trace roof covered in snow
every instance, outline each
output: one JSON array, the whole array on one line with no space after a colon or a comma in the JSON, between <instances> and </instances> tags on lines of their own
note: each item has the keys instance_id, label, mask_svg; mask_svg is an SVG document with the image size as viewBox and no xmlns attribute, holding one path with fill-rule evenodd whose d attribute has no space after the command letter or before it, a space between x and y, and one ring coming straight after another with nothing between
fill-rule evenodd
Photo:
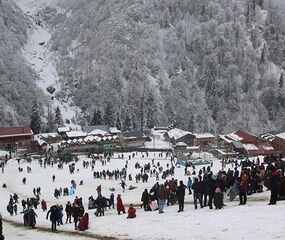
<instances>
[{"instance_id":1,"label":"roof covered in snow","mask_svg":"<svg viewBox=\"0 0 285 240\"><path fill-rule=\"evenodd\" d=\"M68 127L59 127L58 130L59 133L62 133L71 131L72 130Z\"/></svg>"},{"instance_id":2,"label":"roof covered in snow","mask_svg":"<svg viewBox=\"0 0 285 240\"><path fill-rule=\"evenodd\" d=\"M0 138L8 137L13 136L18 136L33 135L33 133L30 127L29 126L26 126L22 127L12 127L4 128L0 128Z\"/></svg>"},{"instance_id":3,"label":"roof covered in snow","mask_svg":"<svg viewBox=\"0 0 285 240\"><path fill-rule=\"evenodd\" d=\"M35 138L56 138L60 136L58 133L43 133L35 135Z\"/></svg>"},{"instance_id":4,"label":"roof covered in snow","mask_svg":"<svg viewBox=\"0 0 285 240\"><path fill-rule=\"evenodd\" d=\"M279 134L277 134L276 137L283 139L285 139L285 132Z\"/></svg>"},{"instance_id":5,"label":"roof covered in snow","mask_svg":"<svg viewBox=\"0 0 285 240\"><path fill-rule=\"evenodd\" d=\"M104 130L105 133L110 133L110 129L108 125L91 125L89 126L82 126L82 131L88 133L88 134L95 131L96 130L101 130L101 132L102 134Z\"/></svg>"},{"instance_id":6,"label":"roof covered in snow","mask_svg":"<svg viewBox=\"0 0 285 240\"><path fill-rule=\"evenodd\" d=\"M71 132L66 132L67 137L71 138L74 137L85 137L88 135L82 131L69 131Z\"/></svg>"},{"instance_id":7,"label":"roof covered in snow","mask_svg":"<svg viewBox=\"0 0 285 240\"><path fill-rule=\"evenodd\" d=\"M244 148L248 151L255 150L259 150L259 149L256 145L252 144L243 144Z\"/></svg>"},{"instance_id":8,"label":"roof covered in snow","mask_svg":"<svg viewBox=\"0 0 285 240\"><path fill-rule=\"evenodd\" d=\"M190 132L186 131L176 128L174 128L170 130L165 134L167 134L169 138L176 140L180 138L189 134L193 134Z\"/></svg>"},{"instance_id":9,"label":"roof covered in snow","mask_svg":"<svg viewBox=\"0 0 285 240\"><path fill-rule=\"evenodd\" d=\"M238 131L225 135L219 135L220 138L229 143L236 142L249 143L253 143L257 142L257 137L255 135L239 130Z\"/></svg>"},{"instance_id":10,"label":"roof covered in snow","mask_svg":"<svg viewBox=\"0 0 285 240\"><path fill-rule=\"evenodd\" d=\"M202 133L200 134L195 134L196 138L200 139L201 138L215 138L215 136L213 134L209 133Z\"/></svg>"},{"instance_id":11,"label":"roof covered in snow","mask_svg":"<svg viewBox=\"0 0 285 240\"><path fill-rule=\"evenodd\" d=\"M101 135L103 136L109 133L105 131L100 129L94 129L94 130L88 133L88 135Z\"/></svg>"},{"instance_id":12,"label":"roof covered in snow","mask_svg":"<svg viewBox=\"0 0 285 240\"><path fill-rule=\"evenodd\" d=\"M118 127L111 127L109 128L111 133L114 134L120 133L121 131L116 128Z\"/></svg>"}]
</instances>

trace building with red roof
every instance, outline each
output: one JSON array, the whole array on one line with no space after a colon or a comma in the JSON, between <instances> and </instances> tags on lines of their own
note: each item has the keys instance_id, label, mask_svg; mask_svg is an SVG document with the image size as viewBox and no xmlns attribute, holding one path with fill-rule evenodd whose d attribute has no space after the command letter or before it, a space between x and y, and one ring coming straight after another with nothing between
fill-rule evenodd
<instances>
[{"instance_id":1,"label":"building with red roof","mask_svg":"<svg viewBox=\"0 0 285 240\"><path fill-rule=\"evenodd\" d=\"M26 143L33 141L33 132L29 126L24 126L22 127L8 127L0 128L0 147L4 147L9 145L12 146L20 146L25 144Z\"/></svg>"},{"instance_id":2,"label":"building with red roof","mask_svg":"<svg viewBox=\"0 0 285 240\"><path fill-rule=\"evenodd\" d=\"M250 133L240 130L237 131L226 135L219 135L218 141L219 146L224 148L228 148L240 153L250 155L270 155L275 153L275 151L273 147L269 142Z\"/></svg>"}]
</instances>

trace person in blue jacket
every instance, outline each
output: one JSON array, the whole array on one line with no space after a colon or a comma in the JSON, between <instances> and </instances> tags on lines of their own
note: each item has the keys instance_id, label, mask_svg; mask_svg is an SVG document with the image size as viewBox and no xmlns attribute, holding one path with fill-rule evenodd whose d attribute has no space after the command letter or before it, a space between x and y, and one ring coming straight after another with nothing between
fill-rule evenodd
<instances>
[{"instance_id":1,"label":"person in blue jacket","mask_svg":"<svg viewBox=\"0 0 285 240\"><path fill-rule=\"evenodd\" d=\"M189 192L189 195L192 194L191 187L192 189L192 182L193 184L191 177L188 177L187 187Z\"/></svg>"}]
</instances>

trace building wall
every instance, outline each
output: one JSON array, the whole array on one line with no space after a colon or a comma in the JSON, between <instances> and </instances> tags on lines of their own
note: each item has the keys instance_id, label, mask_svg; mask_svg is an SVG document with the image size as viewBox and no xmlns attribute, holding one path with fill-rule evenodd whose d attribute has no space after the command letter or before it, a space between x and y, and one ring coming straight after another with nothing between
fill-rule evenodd
<instances>
[{"instance_id":1,"label":"building wall","mask_svg":"<svg viewBox=\"0 0 285 240\"><path fill-rule=\"evenodd\" d=\"M199 146L203 148L208 147L214 144L215 144L215 138L196 138L195 141L195 145Z\"/></svg>"},{"instance_id":2,"label":"building wall","mask_svg":"<svg viewBox=\"0 0 285 240\"><path fill-rule=\"evenodd\" d=\"M16 145L16 143L19 145L24 144L22 143L28 142L33 140L33 136L12 136L10 137L0 138L0 146L4 146L8 144Z\"/></svg>"},{"instance_id":3,"label":"building wall","mask_svg":"<svg viewBox=\"0 0 285 240\"><path fill-rule=\"evenodd\" d=\"M285 139L284 139L277 137L275 139L275 149L278 151L282 151L280 152L285 153Z\"/></svg>"},{"instance_id":4,"label":"building wall","mask_svg":"<svg viewBox=\"0 0 285 240\"><path fill-rule=\"evenodd\" d=\"M193 135L189 134L186 135L176 140L176 143L181 142L183 142L187 144L187 146L194 146L194 141L195 137Z\"/></svg>"}]
</instances>

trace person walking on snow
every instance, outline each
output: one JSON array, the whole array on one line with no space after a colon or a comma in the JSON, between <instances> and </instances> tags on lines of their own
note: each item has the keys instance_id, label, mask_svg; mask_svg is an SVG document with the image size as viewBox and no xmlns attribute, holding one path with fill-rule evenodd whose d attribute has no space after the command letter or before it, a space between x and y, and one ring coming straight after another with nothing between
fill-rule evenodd
<instances>
[{"instance_id":1,"label":"person walking on snow","mask_svg":"<svg viewBox=\"0 0 285 240\"><path fill-rule=\"evenodd\" d=\"M163 209L164 209L165 202L168 196L168 193L165 188L163 184L162 183L159 187L158 194L157 192L158 202L159 210L159 214L164 213Z\"/></svg>"},{"instance_id":2,"label":"person walking on snow","mask_svg":"<svg viewBox=\"0 0 285 240\"><path fill-rule=\"evenodd\" d=\"M118 194L117 199L117 211L119 216L121 212L125 213L125 208L122 201L121 196L122 195Z\"/></svg>"},{"instance_id":3,"label":"person walking on snow","mask_svg":"<svg viewBox=\"0 0 285 240\"><path fill-rule=\"evenodd\" d=\"M180 212L184 210L184 206L185 192L186 187L183 182L184 181L180 181L179 184L178 189L177 187L177 192L176 192L178 200L179 208L178 212Z\"/></svg>"}]
</instances>

